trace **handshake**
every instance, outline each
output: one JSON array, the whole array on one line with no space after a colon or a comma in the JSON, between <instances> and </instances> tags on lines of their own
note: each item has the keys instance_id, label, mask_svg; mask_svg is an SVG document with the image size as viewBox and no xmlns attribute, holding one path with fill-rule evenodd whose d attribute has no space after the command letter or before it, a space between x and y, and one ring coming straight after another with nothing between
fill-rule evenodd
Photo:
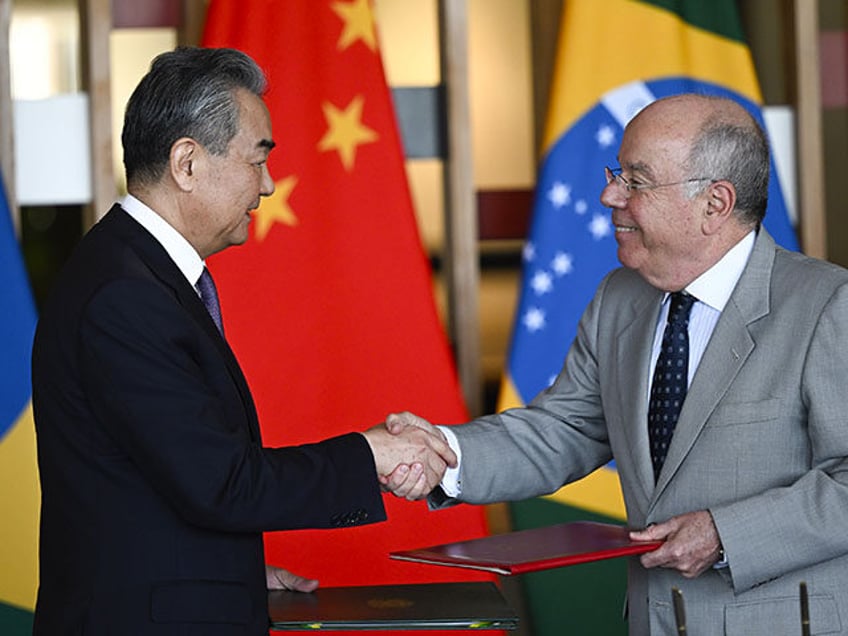
<instances>
[{"instance_id":1,"label":"handshake","mask_svg":"<svg viewBox=\"0 0 848 636\"><path fill-rule=\"evenodd\" d=\"M411 501L424 498L440 483L448 467L457 467L457 458L440 430L422 418L408 412L397 414L390 414L384 423L373 427L363 433L372 450L379 480L383 489Z\"/></svg>"}]
</instances>

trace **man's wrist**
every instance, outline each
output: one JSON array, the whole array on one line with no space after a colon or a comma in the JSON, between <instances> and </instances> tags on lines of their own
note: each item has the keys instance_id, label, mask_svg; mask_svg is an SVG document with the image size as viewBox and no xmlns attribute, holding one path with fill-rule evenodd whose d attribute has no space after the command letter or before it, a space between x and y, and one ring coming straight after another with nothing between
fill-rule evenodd
<instances>
[{"instance_id":1,"label":"man's wrist","mask_svg":"<svg viewBox=\"0 0 848 636\"><path fill-rule=\"evenodd\" d=\"M440 430L447 443L457 456L457 466L454 468L447 468L440 484L442 489L447 496L453 498L458 497L461 492L461 484L459 475L459 471L461 459L461 452L458 440L453 432L449 430L449 427L443 426L435 427Z\"/></svg>"}]
</instances>

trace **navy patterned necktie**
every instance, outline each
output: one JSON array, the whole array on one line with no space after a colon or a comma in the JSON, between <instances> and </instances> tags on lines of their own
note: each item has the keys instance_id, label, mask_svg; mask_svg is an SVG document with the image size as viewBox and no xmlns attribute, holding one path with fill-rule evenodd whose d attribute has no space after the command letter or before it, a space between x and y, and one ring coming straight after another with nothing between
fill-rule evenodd
<instances>
[{"instance_id":1,"label":"navy patterned necktie","mask_svg":"<svg viewBox=\"0 0 848 636\"><path fill-rule=\"evenodd\" d=\"M201 299L205 307L212 318L220 333L223 335L223 327L221 311L216 286L208 269L204 268L196 286L200 294Z\"/></svg>"},{"instance_id":2,"label":"navy patterned necktie","mask_svg":"<svg viewBox=\"0 0 848 636\"><path fill-rule=\"evenodd\" d=\"M690 311L696 299L685 292L673 292L671 296L671 302L666 326L664 331L660 353L655 367L650 395L648 418L648 428L651 457L656 481L659 475L666 456L680 411L687 392L689 350L688 327Z\"/></svg>"}]
</instances>

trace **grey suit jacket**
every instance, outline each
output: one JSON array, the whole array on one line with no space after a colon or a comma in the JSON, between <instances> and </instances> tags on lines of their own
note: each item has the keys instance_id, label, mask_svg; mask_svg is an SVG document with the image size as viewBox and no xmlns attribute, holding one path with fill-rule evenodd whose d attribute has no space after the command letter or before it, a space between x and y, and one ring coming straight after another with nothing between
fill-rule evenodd
<instances>
[{"instance_id":1,"label":"grey suit jacket","mask_svg":"<svg viewBox=\"0 0 848 636\"><path fill-rule=\"evenodd\" d=\"M473 503L515 500L552 492L616 458L630 527L640 528L685 512L707 509L712 513L731 567L708 571L691 581L665 569L645 570L634 557L629 564L628 587L630 634L675 634L670 589L682 589L692 633L756 636L800 633L798 582L808 582L813 634L848 633L848 408L848 270L778 248L765 230L760 230L749 262L717 324L689 390L659 481L654 484L647 440L647 402L651 344L663 295L634 272L621 268L607 275L583 316L563 369L555 383L526 406L453 428L462 447L461 500Z\"/></svg>"}]
</instances>

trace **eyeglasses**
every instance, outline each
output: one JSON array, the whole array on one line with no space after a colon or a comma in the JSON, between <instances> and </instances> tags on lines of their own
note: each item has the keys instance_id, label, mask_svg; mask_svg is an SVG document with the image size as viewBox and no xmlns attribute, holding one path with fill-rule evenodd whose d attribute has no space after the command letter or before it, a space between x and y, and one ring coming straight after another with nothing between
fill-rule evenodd
<instances>
[{"instance_id":1,"label":"eyeglasses","mask_svg":"<svg viewBox=\"0 0 848 636\"><path fill-rule=\"evenodd\" d=\"M652 184L632 183L621 174L622 168L614 168L604 167L606 181L608 185L613 183L625 189L628 195L635 191L648 190L685 184L706 181L716 182L711 178L694 178L675 182L659 184Z\"/></svg>"}]
</instances>

